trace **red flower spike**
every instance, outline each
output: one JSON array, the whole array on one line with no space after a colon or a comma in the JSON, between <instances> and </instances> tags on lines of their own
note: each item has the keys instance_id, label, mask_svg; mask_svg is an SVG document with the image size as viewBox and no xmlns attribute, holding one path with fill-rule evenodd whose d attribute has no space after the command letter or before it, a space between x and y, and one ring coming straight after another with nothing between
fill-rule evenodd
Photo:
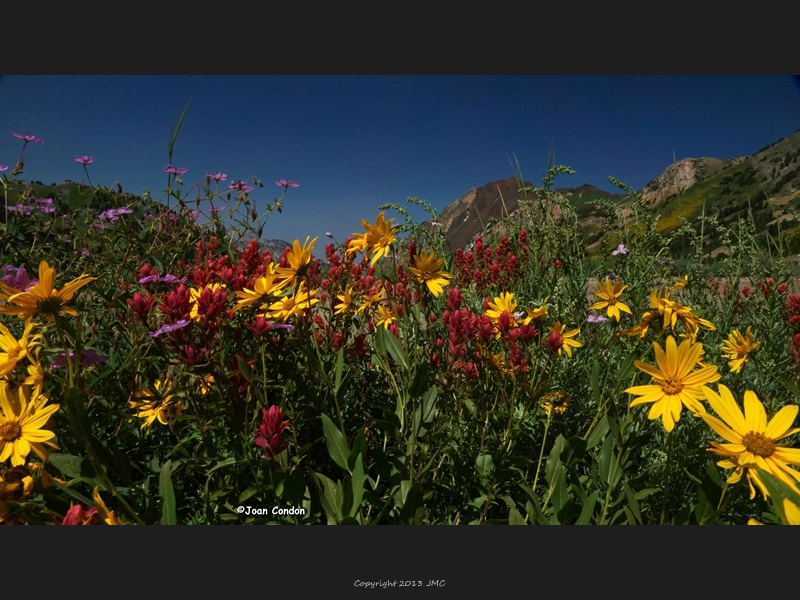
<instances>
[{"instance_id":1,"label":"red flower spike","mask_svg":"<svg viewBox=\"0 0 800 600\"><path fill-rule=\"evenodd\" d=\"M267 410L262 408L262 423L255 435L255 444L264 451L264 459L271 461L284 450L288 447L288 441L283 438L284 431L289 427L290 423L288 420L283 420L283 416L281 411L277 406L273 405Z\"/></svg>"}]
</instances>

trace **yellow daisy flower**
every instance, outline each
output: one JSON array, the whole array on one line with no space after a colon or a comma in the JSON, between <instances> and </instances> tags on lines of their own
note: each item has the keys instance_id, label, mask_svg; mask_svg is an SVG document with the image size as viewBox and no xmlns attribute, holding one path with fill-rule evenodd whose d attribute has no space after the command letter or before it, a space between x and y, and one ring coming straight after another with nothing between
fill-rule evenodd
<instances>
[{"instance_id":1,"label":"yellow daisy flower","mask_svg":"<svg viewBox=\"0 0 800 600\"><path fill-rule=\"evenodd\" d=\"M557 321L553 326L548 328L551 332L551 337L554 333L557 336L560 343L556 344L558 347L558 354L561 354L562 350L566 353L568 357L572 358L572 347L582 347L581 343L570 338L574 337L580 332L579 328L564 333L565 326L558 321Z\"/></svg>"},{"instance_id":2,"label":"yellow daisy flower","mask_svg":"<svg viewBox=\"0 0 800 600\"><path fill-rule=\"evenodd\" d=\"M546 297L540 306L536 308L532 309L526 309L527 317L523 320L523 324L526 325L530 324L532 322L541 322L547 317L548 313L547 300L548 302L549 297Z\"/></svg>"},{"instance_id":3,"label":"yellow daisy flower","mask_svg":"<svg viewBox=\"0 0 800 600\"><path fill-rule=\"evenodd\" d=\"M285 322L293 315L300 317L305 316L305 311L310 310L311 306L319 302L318 298L312 297L316 295L317 290L313 290L309 293L303 289L298 288L293 295L287 295L269 306L269 310L264 316L268 319L278 320Z\"/></svg>"},{"instance_id":4,"label":"yellow daisy flower","mask_svg":"<svg viewBox=\"0 0 800 600\"><path fill-rule=\"evenodd\" d=\"M375 305L379 303L385 299L385 291L383 287L381 287L376 290L374 294L367 294L362 297L363 302L359 307L357 312L367 312Z\"/></svg>"},{"instance_id":5,"label":"yellow daisy flower","mask_svg":"<svg viewBox=\"0 0 800 600\"><path fill-rule=\"evenodd\" d=\"M103 523L107 525L122 525L115 516L113 511L108 508L102 499L99 493L99 486L95 486L93 493L93 499L95 503L95 509L97 510L98 516Z\"/></svg>"},{"instance_id":6,"label":"yellow daisy flower","mask_svg":"<svg viewBox=\"0 0 800 600\"><path fill-rule=\"evenodd\" d=\"M366 251L367 245L367 233L354 233L352 238L347 247L346 252L349 253L355 253L363 251Z\"/></svg>"},{"instance_id":7,"label":"yellow daisy flower","mask_svg":"<svg viewBox=\"0 0 800 600\"><path fill-rule=\"evenodd\" d=\"M9 373L14 370L19 361L26 357L31 363L35 362L34 356L32 352L33 348L39 345L38 341L42 334L30 335L34 325L33 321L28 321L25 326L22 337L19 341L13 336L6 326L0 323L0 355L0 377L4 377Z\"/></svg>"},{"instance_id":8,"label":"yellow daisy flower","mask_svg":"<svg viewBox=\"0 0 800 600\"><path fill-rule=\"evenodd\" d=\"M55 271L46 261L41 261L39 268L39 283L31 287L28 291L20 292L2 284L3 291L11 294L5 299L8 304L0 306L0 313L18 316L27 320L36 315L41 315L51 322L55 322L55 316L63 312L72 316L77 316L77 311L65 305L73 298L76 291L97 278L84 274L66 284L59 290L54 289ZM14 303L18 306L10 306Z\"/></svg>"},{"instance_id":9,"label":"yellow daisy flower","mask_svg":"<svg viewBox=\"0 0 800 600\"><path fill-rule=\"evenodd\" d=\"M415 267L408 267L420 283L425 283L433 295L437 298L443 291L443 286L449 285L449 281L453 275L440 269L444 263L444 259L436 259L435 254L422 251L415 256Z\"/></svg>"},{"instance_id":10,"label":"yellow daisy flower","mask_svg":"<svg viewBox=\"0 0 800 600\"><path fill-rule=\"evenodd\" d=\"M289 280L283 278L276 270L275 264L271 262L267 267L265 274L255 279L252 290L247 288L240 291L235 292L238 299L237 304L233 309L234 312L258 302L264 301L259 310L266 310L268 307L267 302L270 297L274 295L287 286Z\"/></svg>"},{"instance_id":11,"label":"yellow daisy flower","mask_svg":"<svg viewBox=\"0 0 800 600\"><path fill-rule=\"evenodd\" d=\"M147 427L148 433L157 419L161 424L166 425L173 419L180 417L186 406L176 400L173 394L170 380L158 380L153 385L154 391L144 386L136 395L137 400L130 400L129 405L137 411L136 416L143 419L141 429Z\"/></svg>"},{"instance_id":12,"label":"yellow daisy flower","mask_svg":"<svg viewBox=\"0 0 800 600\"><path fill-rule=\"evenodd\" d=\"M653 384L629 387L624 392L640 396L631 401L630 407L646 403L653 403L648 416L650 420L661 418L667 432L671 432L679 418L683 405L696 414L701 414L706 411L700 403L705 397L706 384L720 380L720 375L716 366L709 366L693 371L701 357L703 352L702 344L684 340L678 348L674 336L668 336L666 343L666 353L656 341L653 345L657 367L636 360L634 365L652 377Z\"/></svg>"},{"instance_id":13,"label":"yellow daisy flower","mask_svg":"<svg viewBox=\"0 0 800 600\"><path fill-rule=\"evenodd\" d=\"M337 298L341 301L335 305L335 314L344 314L348 310L349 310L353 302L353 289L352 285L348 285L342 294L337 295Z\"/></svg>"},{"instance_id":14,"label":"yellow daisy flower","mask_svg":"<svg viewBox=\"0 0 800 600\"><path fill-rule=\"evenodd\" d=\"M275 269L278 274L286 278L284 283L286 287L290 287L297 281L303 278L311 263L313 258L312 252L318 236L309 242L310 236L308 236L302 248L298 239L294 240L292 249L286 257L290 267L278 267Z\"/></svg>"},{"instance_id":15,"label":"yellow daisy flower","mask_svg":"<svg viewBox=\"0 0 800 600\"><path fill-rule=\"evenodd\" d=\"M513 318L517 304L513 297L513 293L509 292L503 292L487 304L491 308L484 313L490 318L493 323L497 324L501 314L506 312Z\"/></svg>"},{"instance_id":16,"label":"yellow daisy flower","mask_svg":"<svg viewBox=\"0 0 800 600\"><path fill-rule=\"evenodd\" d=\"M751 327L748 326L744 337L738 329L732 331L728 338L722 343L722 355L730 359L728 365L733 373L742 371L742 369L750 354L762 342L755 342L753 338Z\"/></svg>"},{"instance_id":17,"label":"yellow daisy flower","mask_svg":"<svg viewBox=\"0 0 800 600\"><path fill-rule=\"evenodd\" d=\"M387 330L390 324L396 323L396 317L389 308L382 304L378 306L376 318L376 326L383 325Z\"/></svg>"},{"instance_id":18,"label":"yellow daisy flower","mask_svg":"<svg viewBox=\"0 0 800 600\"><path fill-rule=\"evenodd\" d=\"M372 225L365 220L362 220L362 226L367 230L366 239L366 251L372 256L371 263L373 266L381 256L388 256L389 252L389 247L396 241L395 232L397 228L390 225L394 219L385 220L385 212L380 212L377 218L375 225Z\"/></svg>"},{"instance_id":19,"label":"yellow daisy flower","mask_svg":"<svg viewBox=\"0 0 800 600\"><path fill-rule=\"evenodd\" d=\"M607 309L607 314L609 318L614 318L619 322L622 311L632 315L630 308L625 304L619 301L619 297L628 286L623 284L620 279L616 280L612 285L610 278L606 277L605 281L599 284L599 290L593 293L602 300L591 305L588 310L598 310Z\"/></svg>"},{"instance_id":20,"label":"yellow daisy flower","mask_svg":"<svg viewBox=\"0 0 800 600\"><path fill-rule=\"evenodd\" d=\"M545 411L548 417L551 418L555 415L560 415L565 413L571 399L570 395L562 390L555 391L546 393L542 398L542 407Z\"/></svg>"},{"instance_id":21,"label":"yellow daisy flower","mask_svg":"<svg viewBox=\"0 0 800 600\"><path fill-rule=\"evenodd\" d=\"M44 462L49 454L44 445L59 448L51 441L55 436L54 432L43 428L50 417L59 409L58 405L45 406L35 397L30 399L30 387L22 385L13 390L7 385L0 385L0 464L10 458L13 466L23 465L29 453L33 450ZM11 398L16 393L18 398Z\"/></svg>"},{"instance_id":22,"label":"yellow daisy flower","mask_svg":"<svg viewBox=\"0 0 800 600\"><path fill-rule=\"evenodd\" d=\"M796 487L800 479L800 473L788 465L800 466L800 449L775 442L800 431L800 429L791 427L798 413L798 405L785 405L768 423L765 408L753 391L747 390L744 394L744 414L739 407L729 389L720 383L717 394L708 388L704 388L706 399L719 417L706 413L699 415L715 432L725 439L727 443L710 442L713 447L708 450L726 458L716 464L724 468L734 470L727 480L729 484L738 482L746 472L750 489L750 499L754 498L756 493L754 485L758 487L765 499L770 495L757 473L759 467L792 487Z\"/></svg>"}]
</instances>

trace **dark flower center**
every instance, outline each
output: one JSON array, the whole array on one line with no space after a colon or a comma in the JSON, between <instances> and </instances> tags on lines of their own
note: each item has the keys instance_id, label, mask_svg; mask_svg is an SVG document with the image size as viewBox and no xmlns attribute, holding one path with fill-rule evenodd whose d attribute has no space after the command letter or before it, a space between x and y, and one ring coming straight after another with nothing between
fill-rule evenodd
<instances>
[{"instance_id":1,"label":"dark flower center","mask_svg":"<svg viewBox=\"0 0 800 600\"><path fill-rule=\"evenodd\" d=\"M681 392L683 388L683 382L678 378L674 377L670 377L661 382L661 387L664 392L669 395L675 395Z\"/></svg>"},{"instance_id":2,"label":"dark flower center","mask_svg":"<svg viewBox=\"0 0 800 600\"><path fill-rule=\"evenodd\" d=\"M770 456L776 451L776 446L773 440L760 433L751 432L743 436L742 442L748 451L754 454L765 458Z\"/></svg>"},{"instance_id":3,"label":"dark flower center","mask_svg":"<svg viewBox=\"0 0 800 600\"><path fill-rule=\"evenodd\" d=\"M22 436L22 427L17 421L10 421L0 426L0 441L7 443L11 443L18 439Z\"/></svg>"}]
</instances>

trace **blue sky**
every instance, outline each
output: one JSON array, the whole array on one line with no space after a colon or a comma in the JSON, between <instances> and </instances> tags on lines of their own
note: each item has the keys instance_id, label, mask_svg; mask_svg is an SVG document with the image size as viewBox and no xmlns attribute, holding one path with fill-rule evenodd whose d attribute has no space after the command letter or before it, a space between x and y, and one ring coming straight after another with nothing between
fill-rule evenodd
<instances>
[{"instance_id":1,"label":"blue sky","mask_svg":"<svg viewBox=\"0 0 800 600\"><path fill-rule=\"evenodd\" d=\"M411 195L428 200L438 211L473 187L515 175L508 160L515 155L526 179L538 185L547 165L548 149L554 144L556 162L574 168L577 174L557 178L555 187L577 187L585 182L613 192L608 176L613 176L639 190L676 159L705 156L721 158L750 154L800 128L800 86L789 76L569 76L3 76L0 80L0 164L14 166L22 144L9 132L30 133L44 140L44 144L28 144L23 179L49 183L86 177L74 155L92 155L96 161L89 167L93 183L112 187L118 180L126 191L139 194L148 189L155 199L163 197L169 133L187 102L191 102L174 149L173 165L187 168L184 187L203 180L207 169L227 173L228 181L256 176L266 185L252 194L262 205L283 192L273 182L284 177L301 184L286 195L283 213L268 220L263 237L291 240L320 236L315 254L321 255L327 230L340 240L361 229L361 218L374 222L381 203L403 203ZM409 206L418 221L426 214Z\"/></svg>"}]
</instances>

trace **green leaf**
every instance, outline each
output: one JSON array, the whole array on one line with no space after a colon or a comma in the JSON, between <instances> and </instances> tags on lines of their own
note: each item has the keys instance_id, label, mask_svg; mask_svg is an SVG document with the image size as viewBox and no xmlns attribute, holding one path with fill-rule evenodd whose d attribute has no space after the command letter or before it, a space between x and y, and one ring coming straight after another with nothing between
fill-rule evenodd
<instances>
[{"instance_id":1,"label":"green leaf","mask_svg":"<svg viewBox=\"0 0 800 600\"><path fill-rule=\"evenodd\" d=\"M429 373L429 367L427 362L423 362L418 367L414 377L408 388L408 393L411 398L418 398L423 392L428 381Z\"/></svg>"},{"instance_id":2,"label":"green leaf","mask_svg":"<svg viewBox=\"0 0 800 600\"><path fill-rule=\"evenodd\" d=\"M376 337L383 338L382 342L388 352L396 362L403 365L407 371L409 367L407 359L407 355L401 343L394 334L384 327L379 327L376 331Z\"/></svg>"},{"instance_id":3,"label":"green leaf","mask_svg":"<svg viewBox=\"0 0 800 600\"><path fill-rule=\"evenodd\" d=\"M759 468L758 471L759 476L767 489L773 508L780 518L783 524L789 525L798 523L790 523L785 511L784 502L789 502L800 508L800 494L795 488L791 487L770 473L764 470Z\"/></svg>"},{"instance_id":4,"label":"green leaf","mask_svg":"<svg viewBox=\"0 0 800 600\"><path fill-rule=\"evenodd\" d=\"M591 376L590 377L590 385L592 390L596 405L599 406L601 402L600 390L599 385L600 365L597 359L593 359Z\"/></svg>"},{"instance_id":5,"label":"green leaf","mask_svg":"<svg viewBox=\"0 0 800 600\"><path fill-rule=\"evenodd\" d=\"M796 385L785 375L781 374L776 377L779 382L785 387L798 399L800 399L800 388Z\"/></svg>"},{"instance_id":6,"label":"green leaf","mask_svg":"<svg viewBox=\"0 0 800 600\"><path fill-rule=\"evenodd\" d=\"M323 428L327 448L330 456L338 466L350 473L348 465L348 457L350 453L346 439L343 433L338 429L327 415L322 414Z\"/></svg>"},{"instance_id":7,"label":"green leaf","mask_svg":"<svg viewBox=\"0 0 800 600\"><path fill-rule=\"evenodd\" d=\"M354 517L358 514L364 491L364 485L366 481L366 478L363 467L363 461L362 454L359 453L356 459L351 481L352 491L352 505L350 511L350 516Z\"/></svg>"},{"instance_id":8,"label":"green leaf","mask_svg":"<svg viewBox=\"0 0 800 600\"><path fill-rule=\"evenodd\" d=\"M49 453L49 461L66 476L73 479L84 477L91 479L96 477L96 473L90 462L83 458L77 456L59 453Z\"/></svg>"},{"instance_id":9,"label":"green leaf","mask_svg":"<svg viewBox=\"0 0 800 600\"><path fill-rule=\"evenodd\" d=\"M595 490L587 499L582 508L581 513L576 523L578 525L586 525L591 524L592 518L600 492L600 490Z\"/></svg>"},{"instance_id":10,"label":"green leaf","mask_svg":"<svg viewBox=\"0 0 800 600\"><path fill-rule=\"evenodd\" d=\"M348 457L348 466L351 471L354 469L357 459L360 455L362 458L362 466L363 464L363 457L366 452L366 442L364 430L361 428Z\"/></svg>"},{"instance_id":11,"label":"green leaf","mask_svg":"<svg viewBox=\"0 0 800 600\"><path fill-rule=\"evenodd\" d=\"M625 380L633 376L636 372L636 368L634 362L637 358L639 351L634 350L625 360L622 364L620 371L620 381Z\"/></svg>"},{"instance_id":12,"label":"green leaf","mask_svg":"<svg viewBox=\"0 0 800 600\"><path fill-rule=\"evenodd\" d=\"M176 124L171 131L169 140L168 149L168 163L172 163L173 152L177 137L188 108L190 101L189 101L183 110Z\"/></svg>"},{"instance_id":13,"label":"green leaf","mask_svg":"<svg viewBox=\"0 0 800 600\"><path fill-rule=\"evenodd\" d=\"M424 433L428 428L421 425L430 425L438 411L437 406L437 401L438 389L436 385L431 386L423 397L420 405L415 412L414 426L418 434Z\"/></svg>"},{"instance_id":14,"label":"green leaf","mask_svg":"<svg viewBox=\"0 0 800 600\"><path fill-rule=\"evenodd\" d=\"M341 504L337 497L337 485L330 479L324 475L319 473L314 473L319 491L320 502L327 517L327 524L332 525L341 523L342 519ZM341 489L341 483L338 487Z\"/></svg>"},{"instance_id":15,"label":"green leaf","mask_svg":"<svg viewBox=\"0 0 800 600\"><path fill-rule=\"evenodd\" d=\"M342 380L342 375L344 360L344 348L341 348L337 354L335 369L334 395L337 395L341 386Z\"/></svg>"},{"instance_id":16,"label":"green leaf","mask_svg":"<svg viewBox=\"0 0 800 600\"><path fill-rule=\"evenodd\" d=\"M159 493L162 499L162 512L161 525L177 525L176 503L171 476L172 461L168 460L161 469L159 479Z\"/></svg>"},{"instance_id":17,"label":"green leaf","mask_svg":"<svg viewBox=\"0 0 800 600\"><path fill-rule=\"evenodd\" d=\"M598 462L600 479L604 484L608 485L611 478L611 472L614 465L614 457L613 453L614 445L614 436L607 436L601 449Z\"/></svg>"},{"instance_id":18,"label":"green leaf","mask_svg":"<svg viewBox=\"0 0 800 600\"><path fill-rule=\"evenodd\" d=\"M487 453L480 453L476 460L476 472L481 481L486 482L490 479L494 469L494 463L491 455Z\"/></svg>"},{"instance_id":19,"label":"green leaf","mask_svg":"<svg viewBox=\"0 0 800 600\"><path fill-rule=\"evenodd\" d=\"M717 521L716 508L719 504L721 499L723 484L717 467L714 460L710 459L703 477L698 486L697 502L694 511L698 524L703 524L712 523Z\"/></svg>"},{"instance_id":20,"label":"green leaf","mask_svg":"<svg viewBox=\"0 0 800 600\"><path fill-rule=\"evenodd\" d=\"M408 524L420 524L423 520L425 516L424 501L421 485L418 480L410 487L404 495L403 505L400 514L401 521ZM401 485L404 484L408 485L408 481L404 480Z\"/></svg>"},{"instance_id":21,"label":"green leaf","mask_svg":"<svg viewBox=\"0 0 800 600\"><path fill-rule=\"evenodd\" d=\"M643 523L638 502L633 491L626 480L623 484L628 503L627 507L630 511L634 519L633 524L643 524Z\"/></svg>"},{"instance_id":22,"label":"green leaf","mask_svg":"<svg viewBox=\"0 0 800 600\"><path fill-rule=\"evenodd\" d=\"M587 440L587 449L591 449L601 442L606 433L609 431L608 415L604 415L594 428Z\"/></svg>"},{"instance_id":23,"label":"green leaf","mask_svg":"<svg viewBox=\"0 0 800 600\"><path fill-rule=\"evenodd\" d=\"M524 518L521 514L516 507L516 505L511 497L507 495L505 495L500 498L505 501L509 508L509 512L508 525L525 525L527 524Z\"/></svg>"},{"instance_id":24,"label":"green leaf","mask_svg":"<svg viewBox=\"0 0 800 600\"><path fill-rule=\"evenodd\" d=\"M569 493L566 480L566 470L563 464L558 463L553 474L550 495L553 506L557 513L563 508L569 499Z\"/></svg>"},{"instance_id":25,"label":"green leaf","mask_svg":"<svg viewBox=\"0 0 800 600\"><path fill-rule=\"evenodd\" d=\"M559 434L548 456L546 463L546 468L545 473L548 483L552 486L554 480L553 477L557 467L560 463L560 456L566 445L566 441L563 435Z\"/></svg>"}]
</instances>

